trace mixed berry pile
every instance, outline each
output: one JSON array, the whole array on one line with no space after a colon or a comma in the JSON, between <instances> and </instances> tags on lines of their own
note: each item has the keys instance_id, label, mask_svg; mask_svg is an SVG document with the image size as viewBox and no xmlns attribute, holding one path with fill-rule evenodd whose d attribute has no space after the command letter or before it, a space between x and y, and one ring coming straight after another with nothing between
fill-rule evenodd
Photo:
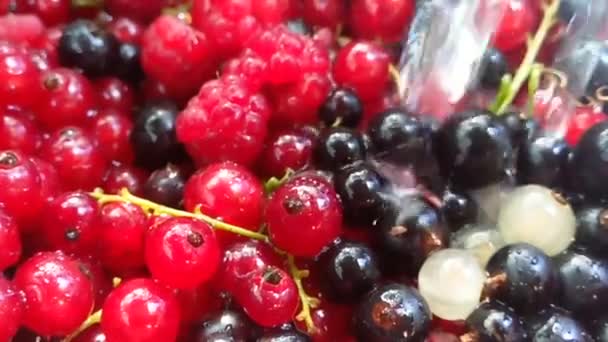
<instances>
[{"instance_id":1,"label":"mixed berry pile","mask_svg":"<svg viewBox=\"0 0 608 342\"><path fill-rule=\"evenodd\" d=\"M417 11L415 0L0 0L0 273L0 342L305 342L513 342L608 341L608 46L603 37L588 37L583 50L599 54L590 85L564 124L566 134L556 134L547 123L556 107L566 106L565 74L538 66L551 61L578 6L585 0L502 0L506 11L481 62L479 85L466 96L456 114L432 109L441 93L429 87L424 97L429 112L416 113L403 107L398 65L404 38ZM575 64L581 54L575 50L566 59ZM521 82L530 79L529 93Z\"/></svg>"}]
</instances>

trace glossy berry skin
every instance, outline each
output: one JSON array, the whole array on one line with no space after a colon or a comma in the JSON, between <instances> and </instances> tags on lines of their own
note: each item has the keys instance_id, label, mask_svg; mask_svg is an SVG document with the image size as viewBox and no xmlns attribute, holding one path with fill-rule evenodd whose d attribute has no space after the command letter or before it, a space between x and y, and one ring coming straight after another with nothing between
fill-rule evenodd
<instances>
[{"instance_id":1,"label":"glossy berry skin","mask_svg":"<svg viewBox=\"0 0 608 342\"><path fill-rule=\"evenodd\" d=\"M534 341L543 342L564 342L569 341L592 342L593 338L580 322L577 321L572 315L565 311L557 308L552 308L536 314L536 315L527 319L526 323L528 327L529 334L529 338Z\"/></svg>"},{"instance_id":2,"label":"glossy berry skin","mask_svg":"<svg viewBox=\"0 0 608 342\"><path fill-rule=\"evenodd\" d=\"M58 46L59 60L63 66L81 68L88 76L98 76L107 75L111 69L117 53L118 43L117 39L110 33L98 26L95 22L83 19L79 19L67 25L63 30Z\"/></svg>"},{"instance_id":3,"label":"glossy berry skin","mask_svg":"<svg viewBox=\"0 0 608 342\"><path fill-rule=\"evenodd\" d=\"M330 171L336 171L347 165L366 159L367 149L362 135L356 130L344 127L333 127L321 133L314 149L314 159L316 166L322 169Z\"/></svg>"},{"instance_id":4,"label":"glossy berry skin","mask_svg":"<svg viewBox=\"0 0 608 342\"><path fill-rule=\"evenodd\" d=\"M3 210L0 210L0 271L4 270L11 266L15 265L19 260L21 256L22 248L21 239L19 233L19 228L16 221Z\"/></svg>"},{"instance_id":5,"label":"glossy berry skin","mask_svg":"<svg viewBox=\"0 0 608 342\"><path fill-rule=\"evenodd\" d=\"M439 210L433 206L423 198L416 196L411 196L400 201L398 205L393 205L378 221L375 232L375 237L382 255L385 268L391 273L416 275L426 258L434 252L447 247L449 236L449 230ZM393 261L399 259L399 264Z\"/></svg>"},{"instance_id":6,"label":"glossy berry skin","mask_svg":"<svg viewBox=\"0 0 608 342\"><path fill-rule=\"evenodd\" d=\"M517 177L520 182L524 184L537 184L552 187L560 185L564 178L569 156L571 151L566 141L560 138L548 136L539 136L529 141L521 147L519 153L517 161Z\"/></svg>"},{"instance_id":7,"label":"glossy berry skin","mask_svg":"<svg viewBox=\"0 0 608 342\"><path fill-rule=\"evenodd\" d=\"M270 266L254 272L251 276L234 295L237 301L243 308L246 313L254 322L263 327L276 327L291 321L298 308L299 302L298 291L295 283L288 273L274 266Z\"/></svg>"},{"instance_id":8,"label":"glossy berry skin","mask_svg":"<svg viewBox=\"0 0 608 342\"><path fill-rule=\"evenodd\" d=\"M13 110L6 108L0 115L0 149L15 149L27 154L33 154L37 152L42 140L42 134L33 117L30 117L29 113L17 110Z\"/></svg>"},{"instance_id":9,"label":"glossy berry skin","mask_svg":"<svg viewBox=\"0 0 608 342\"><path fill-rule=\"evenodd\" d=\"M533 32L534 28L538 21L538 13L532 4L534 2L527 0L506 0L506 10L499 24L496 32L493 38L493 45L502 52L509 52L524 46L529 32Z\"/></svg>"},{"instance_id":10,"label":"glossy berry skin","mask_svg":"<svg viewBox=\"0 0 608 342\"><path fill-rule=\"evenodd\" d=\"M506 169L511 165L512 145L509 133L504 125L497 120L491 113L483 111L476 112L460 113L449 118L438 133L435 143L436 155L439 161L443 174L451 179L456 186L466 189L476 189L492 184L504 178Z\"/></svg>"},{"instance_id":11,"label":"glossy berry skin","mask_svg":"<svg viewBox=\"0 0 608 342\"><path fill-rule=\"evenodd\" d=\"M375 153L379 159L391 162L400 165L415 165L428 158L431 153L431 132L428 128L422 121L410 114L398 109L391 109L377 115L370 123L368 130L368 134Z\"/></svg>"},{"instance_id":12,"label":"glossy berry skin","mask_svg":"<svg viewBox=\"0 0 608 342\"><path fill-rule=\"evenodd\" d=\"M14 284L0 275L0 318L3 323L0 327L0 341L11 341L12 337L15 336L21 323L24 307L23 297Z\"/></svg>"},{"instance_id":13,"label":"glossy berry skin","mask_svg":"<svg viewBox=\"0 0 608 342\"><path fill-rule=\"evenodd\" d=\"M608 339L608 319L605 315L594 321L591 327L590 331L592 335L597 339L595 340L604 341Z\"/></svg>"},{"instance_id":14,"label":"glossy berry skin","mask_svg":"<svg viewBox=\"0 0 608 342\"><path fill-rule=\"evenodd\" d=\"M223 310L212 314L202 322L195 325L192 334L192 342L215 341L248 341L255 337L255 326L245 314L239 311L229 310Z\"/></svg>"},{"instance_id":15,"label":"glossy berry skin","mask_svg":"<svg viewBox=\"0 0 608 342\"><path fill-rule=\"evenodd\" d=\"M473 223L478 218L479 208L474 199L466 193L456 193L448 190L443 194L441 211L448 225L452 231L458 230L466 224Z\"/></svg>"},{"instance_id":16,"label":"glossy berry skin","mask_svg":"<svg viewBox=\"0 0 608 342\"><path fill-rule=\"evenodd\" d=\"M348 223L364 227L373 223L382 215L386 207L386 201L383 197L382 192L386 184L386 180L368 164L359 164L350 166L336 173L334 181L335 188L341 200L344 212L344 217Z\"/></svg>"},{"instance_id":17,"label":"glossy berry skin","mask_svg":"<svg viewBox=\"0 0 608 342\"><path fill-rule=\"evenodd\" d=\"M103 306L101 325L108 341L131 341L135 342L158 341L174 341L177 337L180 318L179 304L170 290L159 285L150 279L136 278L122 283L109 294Z\"/></svg>"},{"instance_id":18,"label":"glossy berry skin","mask_svg":"<svg viewBox=\"0 0 608 342\"><path fill-rule=\"evenodd\" d=\"M486 269L488 276L485 292L490 298L509 303L511 307L521 313L527 313L542 309L551 303L557 290L558 285L552 259L536 247L523 243L506 246L497 251L488 262Z\"/></svg>"},{"instance_id":19,"label":"glossy berry skin","mask_svg":"<svg viewBox=\"0 0 608 342\"><path fill-rule=\"evenodd\" d=\"M323 103L330 91L332 86L331 81L326 73L310 73L308 74L303 74L301 78L290 84L274 88L271 95L275 110L272 121L279 125L287 126L313 124L317 121L317 112L319 108Z\"/></svg>"},{"instance_id":20,"label":"glossy berry skin","mask_svg":"<svg viewBox=\"0 0 608 342\"><path fill-rule=\"evenodd\" d=\"M608 122L602 122L589 129L583 136L576 147L573 152L572 167L572 182L586 195L593 198L604 198L608 192L608 185L601 181L606 176L608 176L608 161L603 157L608 149L608 142L606 138L608 135Z\"/></svg>"},{"instance_id":21,"label":"glossy berry skin","mask_svg":"<svg viewBox=\"0 0 608 342\"><path fill-rule=\"evenodd\" d=\"M608 247L608 212L600 206L588 205L576 211L576 239L575 243L579 246L599 254L602 255Z\"/></svg>"},{"instance_id":22,"label":"glossy berry skin","mask_svg":"<svg viewBox=\"0 0 608 342\"><path fill-rule=\"evenodd\" d=\"M4 106L11 105L15 105L24 108L30 108L38 99L39 94L36 87L40 71L25 51L19 51L11 47L10 52L0 54L0 77L4 80L0 86L0 105Z\"/></svg>"},{"instance_id":23,"label":"glossy berry skin","mask_svg":"<svg viewBox=\"0 0 608 342\"><path fill-rule=\"evenodd\" d=\"M160 102L146 105L137 113L131 133L130 140L135 153L135 161L136 165L149 169L154 169L162 167L168 162L178 160L183 153L182 147L177 140L176 133L176 121L178 110L174 104L169 102ZM154 150L154 154L149 152Z\"/></svg>"},{"instance_id":24,"label":"glossy berry skin","mask_svg":"<svg viewBox=\"0 0 608 342\"><path fill-rule=\"evenodd\" d=\"M268 203L265 216L270 238L276 246L296 256L303 257L314 257L326 246L340 236L342 228L342 209L337 195L330 183L318 176L302 176L294 178L278 188L273 194ZM304 245L303 241L308 241Z\"/></svg>"},{"instance_id":25,"label":"glossy berry skin","mask_svg":"<svg viewBox=\"0 0 608 342\"><path fill-rule=\"evenodd\" d=\"M131 86L117 78L113 77L105 77L95 81L94 85L99 98L98 105L103 109L115 109L118 113L123 113L127 116L129 115L134 105L135 99L135 94L133 89Z\"/></svg>"},{"instance_id":26,"label":"glossy berry skin","mask_svg":"<svg viewBox=\"0 0 608 342\"><path fill-rule=\"evenodd\" d=\"M407 341L423 341L430 329L431 321L431 312L425 301L415 289L399 284L392 283L382 286L370 292L359 305L353 318L355 334L360 341L374 341L385 342L398 340Z\"/></svg>"},{"instance_id":27,"label":"glossy berry skin","mask_svg":"<svg viewBox=\"0 0 608 342\"><path fill-rule=\"evenodd\" d=\"M0 202L6 210L6 213L13 217L19 225L33 221L32 213L37 213L43 205L42 186L39 173L34 164L23 154L19 152L10 150L0 151L0 188L4 189L0 193Z\"/></svg>"},{"instance_id":28,"label":"glossy berry skin","mask_svg":"<svg viewBox=\"0 0 608 342\"><path fill-rule=\"evenodd\" d=\"M143 193L145 198L160 204L176 208L181 207L183 195L186 179L184 173L176 165L169 164L164 167L153 172L146 181L143 187Z\"/></svg>"},{"instance_id":29,"label":"glossy berry skin","mask_svg":"<svg viewBox=\"0 0 608 342\"><path fill-rule=\"evenodd\" d=\"M325 293L333 300L338 300L344 302L356 302L366 293L374 287L380 278L379 261L372 250L360 243L346 242L340 242L321 254L318 263L323 281L322 284Z\"/></svg>"},{"instance_id":30,"label":"glossy berry skin","mask_svg":"<svg viewBox=\"0 0 608 342\"><path fill-rule=\"evenodd\" d=\"M528 118L520 112L510 112L500 116L499 120L507 129L512 140L513 147L519 147L524 143L534 138L538 133L538 125L534 119Z\"/></svg>"},{"instance_id":31,"label":"glossy berry skin","mask_svg":"<svg viewBox=\"0 0 608 342\"><path fill-rule=\"evenodd\" d=\"M579 317L596 317L599 313L603 313L608 302L608 263L605 259L574 251L567 251L557 257L556 261L557 277L559 284L559 295L556 297L561 307L575 313Z\"/></svg>"},{"instance_id":32,"label":"glossy berry skin","mask_svg":"<svg viewBox=\"0 0 608 342\"><path fill-rule=\"evenodd\" d=\"M290 330L276 329L278 330L266 332L265 334L258 338L257 342L310 342L313 340L309 336L302 333L297 330L293 329L294 330Z\"/></svg>"},{"instance_id":33,"label":"glossy berry skin","mask_svg":"<svg viewBox=\"0 0 608 342\"><path fill-rule=\"evenodd\" d=\"M80 126L86 123L89 115L88 112L96 106L97 102L97 96L93 87L89 80L75 70L63 68L58 68L44 72L40 77L38 86L41 90L40 98L36 102L36 117L44 126L50 129L57 129L69 125L76 125Z\"/></svg>"},{"instance_id":34,"label":"glossy berry skin","mask_svg":"<svg viewBox=\"0 0 608 342\"><path fill-rule=\"evenodd\" d=\"M144 79L144 73L141 60L141 50L140 46L133 43L121 43L118 48L117 58L112 72L118 77L125 81L129 82L136 85L137 84Z\"/></svg>"},{"instance_id":35,"label":"glossy berry skin","mask_svg":"<svg viewBox=\"0 0 608 342\"><path fill-rule=\"evenodd\" d=\"M196 288L213 277L220 263L220 248L213 229L207 224L201 221L187 218L170 218L148 231L145 241L145 256L146 264L152 275L161 282L175 288L186 289Z\"/></svg>"},{"instance_id":36,"label":"glossy berry skin","mask_svg":"<svg viewBox=\"0 0 608 342\"><path fill-rule=\"evenodd\" d=\"M350 26L356 37L372 40L378 38L388 42L392 42L401 40L413 16L415 8L415 1L409 0L402 0L398 1L390 0L354 0L350 6Z\"/></svg>"},{"instance_id":37,"label":"glossy berry skin","mask_svg":"<svg viewBox=\"0 0 608 342\"><path fill-rule=\"evenodd\" d=\"M184 207L191 212L199 205L202 212L225 222L255 231L261 225L264 202L264 191L261 183L249 170L235 163L225 162L210 165L194 174L186 183L184 190Z\"/></svg>"},{"instance_id":38,"label":"glossy berry skin","mask_svg":"<svg viewBox=\"0 0 608 342\"><path fill-rule=\"evenodd\" d=\"M75 331L91 312L94 303L93 286L89 278L83 273L77 261L60 252L41 252L31 257L18 268L14 280L15 285L22 290L27 304L25 308L22 324L26 327L43 336L63 336Z\"/></svg>"},{"instance_id":39,"label":"glossy berry skin","mask_svg":"<svg viewBox=\"0 0 608 342\"><path fill-rule=\"evenodd\" d=\"M130 43L139 44L145 28L142 24L135 20L133 20L127 17L119 17L111 22L108 26L108 30L122 43Z\"/></svg>"},{"instance_id":40,"label":"glossy berry skin","mask_svg":"<svg viewBox=\"0 0 608 342\"><path fill-rule=\"evenodd\" d=\"M265 175L270 177L282 178L289 168L293 171L298 171L309 165L312 156L313 146L315 137L303 129L295 129L291 130L284 130L277 133L268 139L266 146L262 152L260 165Z\"/></svg>"},{"instance_id":41,"label":"glossy berry skin","mask_svg":"<svg viewBox=\"0 0 608 342\"><path fill-rule=\"evenodd\" d=\"M109 111L101 114L95 118L93 130L99 144L99 148L102 152L106 160L111 160L120 161L128 163L134 159L134 153L129 140L133 127L133 123L130 118L113 111Z\"/></svg>"},{"instance_id":42,"label":"glossy berry skin","mask_svg":"<svg viewBox=\"0 0 608 342\"><path fill-rule=\"evenodd\" d=\"M503 303L495 301L481 303L469 316L466 320L467 329L469 333L483 341L489 340L510 341L514 342L526 340L526 330L519 316L513 310Z\"/></svg>"},{"instance_id":43,"label":"glossy berry skin","mask_svg":"<svg viewBox=\"0 0 608 342\"><path fill-rule=\"evenodd\" d=\"M355 92L363 101L376 99L382 96L387 83L389 79L388 69L390 61L389 55L380 47L373 43L361 42L352 42L341 48L336 57L333 72L334 79L338 85L345 87L352 88Z\"/></svg>"},{"instance_id":44,"label":"glossy berry skin","mask_svg":"<svg viewBox=\"0 0 608 342\"><path fill-rule=\"evenodd\" d=\"M302 14L305 21L308 25L320 27L326 27L334 30L342 21L346 14L346 6L342 1L338 0L321 1L313 0L304 0L302 3Z\"/></svg>"},{"instance_id":45,"label":"glossy berry skin","mask_svg":"<svg viewBox=\"0 0 608 342\"><path fill-rule=\"evenodd\" d=\"M581 138L590 128L596 124L607 120L605 113L597 112L587 108L577 108L575 115L571 118L565 138L569 145L573 147L577 145Z\"/></svg>"},{"instance_id":46,"label":"glossy berry skin","mask_svg":"<svg viewBox=\"0 0 608 342\"><path fill-rule=\"evenodd\" d=\"M99 227L99 218L98 213L99 207L96 200L83 192L69 192L61 195L52 200L45 208L42 226L42 234L46 242L51 249L56 249L80 255L93 254L95 245L98 241Z\"/></svg>"},{"instance_id":47,"label":"glossy berry skin","mask_svg":"<svg viewBox=\"0 0 608 342\"><path fill-rule=\"evenodd\" d=\"M105 192L115 194L119 192L122 188L126 188L131 193L137 195L142 194L144 183L146 179L146 173L143 171L132 166L113 162L107 169L103 179L103 188Z\"/></svg>"},{"instance_id":48,"label":"glossy berry skin","mask_svg":"<svg viewBox=\"0 0 608 342\"><path fill-rule=\"evenodd\" d=\"M139 1L121 0L108 0L104 4L110 14L119 17L126 17L136 21L146 23L158 16L163 8L168 5L168 1L166 0Z\"/></svg>"},{"instance_id":49,"label":"glossy berry skin","mask_svg":"<svg viewBox=\"0 0 608 342\"><path fill-rule=\"evenodd\" d=\"M70 2L65 0L29 0L25 1L15 1L14 5L15 9L14 13L31 13L35 14L48 26L53 26L65 23L69 20L70 12Z\"/></svg>"},{"instance_id":50,"label":"glossy berry skin","mask_svg":"<svg viewBox=\"0 0 608 342\"><path fill-rule=\"evenodd\" d=\"M325 100L319 109L319 117L324 124L328 126L331 126L339 122L340 126L355 128L361 122L363 114L363 106L360 99L358 97L353 91L347 88L335 88ZM310 1L314 3L318 1Z\"/></svg>"},{"instance_id":51,"label":"glossy berry skin","mask_svg":"<svg viewBox=\"0 0 608 342\"><path fill-rule=\"evenodd\" d=\"M105 268L116 272L125 271L141 268L145 265L144 258L144 241L148 224L148 219L143 210L139 207L129 203L116 202L105 204L99 212L99 221L98 225L99 235L99 258Z\"/></svg>"},{"instance_id":52,"label":"glossy berry skin","mask_svg":"<svg viewBox=\"0 0 608 342\"><path fill-rule=\"evenodd\" d=\"M142 39L141 61L144 70L147 75L163 83L173 92L182 96L192 96L206 79L211 77L213 72L212 49L205 35L172 16L164 15L155 19L146 30Z\"/></svg>"},{"instance_id":53,"label":"glossy berry skin","mask_svg":"<svg viewBox=\"0 0 608 342\"><path fill-rule=\"evenodd\" d=\"M63 187L59 178L57 171L53 165L39 158L35 157L30 157L30 160L38 172L39 178L40 178L41 190L40 189L41 198L47 202L57 196L61 193Z\"/></svg>"},{"instance_id":54,"label":"glossy berry skin","mask_svg":"<svg viewBox=\"0 0 608 342\"><path fill-rule=\"evenodd\" d=\"M228 76L222 79L209 81L201 88L198 96L190 100L186 108L179 116L177 122L177 134L180 142L184 143L191 157L200 165L216 162L229 160L246 166L251 165L256 161L263 149L263 144L267 134L271 110L268 100L261 94L255 91L240 78L233 76Z\"/></svg>"},{"instance_id":55,"label":"glossy berry skin","mask_svg":"<svg viewBox=\"0 0 608 342\"><path fill-rule=\"evenodd\" d=\"M98 147L95 139L86 131L80 128L68 126L53 133L48 140L45 141L41 149L40 156L55 167L66 188L70 190L78 189L91 190L101 183L104 173L106 165L106 160Z\"/></svg>"},{"instance_id":56,"label":"glossy berry skin","mask_svg":"<svg viewBox=\"0 0 608 342\"><path fill-rule=\"evenodd\" d=\"M73 340L75 342L106 342L107 340L101 328L101 324L96 324L91 326L77 335Z\"/></svg>"},{"instance_id":57,"label":"glossy berry skin","mask_svg":"<svg viewBox=\"0 0 608 342\"><path fill-rule=\"evenodd\" d=\"M508 62L505 56L498 50L494 48L488 48L483 56L481 70L482 68L481 78L480 82L482 87L490 89L498 89L501 83L503 76L509 72Z\"/></svg>"}]
</instances>

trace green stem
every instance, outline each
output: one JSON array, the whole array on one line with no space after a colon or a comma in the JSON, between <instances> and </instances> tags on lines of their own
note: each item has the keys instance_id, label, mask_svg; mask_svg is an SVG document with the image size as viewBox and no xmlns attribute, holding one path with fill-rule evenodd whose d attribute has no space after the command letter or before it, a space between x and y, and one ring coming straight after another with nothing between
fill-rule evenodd
<instances>
[{"instance_id":1,"label":"green stem","mask_svg":"<svg viewBox=\"0 0 608 342\"><path fill-rule=\"evenodd\" d=\"M90 7L95 8L99 8L103 7L105 1L101 0L72 0L71 3L72 7L77 8L85 8Z\"/></svg>"},{"instance_id":2,"label":"green stem","mask_svg":"<svg viewBox=\"0 0 608 342\"><path fill-rule=\"evenodd\" d=\"M65 338L64 338L62 342L69 342L73 340L75 338L81 333L90 327L96 324L100 323L101 319L102 312L103 311L99 310L89 316L81 325L76 331Z\"/></svg>"},{"instance_id":3,"label":"green stem","mask_svg":"<svg viewBox=\"0 0 608 342\"><path fill-rule=\"evenodd\" d=\"M307 270L300 270L295 263L294 257L288 254L287 258L289 270L292 277L297 287L301 304L301 311L297 314L296 319L305 323L308 330L311 333L315 331L314 323L312 318L311 309L318 307L320 303L318 299L310 296L306 292L303 286L302 280L310 275Z\"/></svg>"},{"instance_id":4,"label":"green stem","mask_svg":"<svg viewBox=\"0 0 608 342\"><path fill-rule=\"evenodd\" d=\"M545 6L543 18L539 27L533 39L528 42L528 48L526 54L511 83L510 84L506 97L500 102L496 108L496 114L500 115L504 113L512 103L519 91L530 74L532 70L539 52L551 29L557 21L556 17L559 9L560 0L552 0L550 4Z\"/></svg>"}]
</instances>

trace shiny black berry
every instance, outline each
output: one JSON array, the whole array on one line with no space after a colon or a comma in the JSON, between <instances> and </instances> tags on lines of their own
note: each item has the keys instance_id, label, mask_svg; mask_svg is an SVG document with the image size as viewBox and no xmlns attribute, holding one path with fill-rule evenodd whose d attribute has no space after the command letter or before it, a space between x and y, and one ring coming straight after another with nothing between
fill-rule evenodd
<instances>
[{"instance_id":1,"label":"shiny black berry","mask_svg":"<svg viewBox=\"0 0 608 342\"><path fill-rule=\"evenodd\" d=\"M564 139L552 136L537 136L524 144L520 149L517 162L517 177L520 183L525 184L537 184L549 187L554 187L562 184L569 161L570 148Z\"/></svg>"},{"instance_id":2,"label":"shiny black berry","mask_svg":"<svg viewBox=\"0 0 608 342\"><path fill-rule=\"evenodd\" d=\"M304 334L294 329L288 330L279 330L266 332L263 336L257 339L256 342L310 342L311 338Z\"/></svg>"},{"instance_id":3,"label":"shiny black berry","mask_svg":"<svg viewBox=\"0 0 608 342\"><path fill-rule=\"evenodd\" d=\"M578 187L581 192L591 198L599 199L608 198L608 168L608 122L602 122L589 129L583 136L574 150L570 167L571 169L572 182Z\"/></svg>"},{"instance_id":4,"label":"shiny black berry","mask_svg":"<svg viewBox=\"0 0 608 342\"><path fill-rule=\"evenodd\" d=\"M354 318L354 329L358 341L383 342L401 341L406 342L423 342L430 329L431 313L426 302L415 289L399 284L388 284L372 291L361 302L356 310Z\"/></svg>"},{"instance_id":5,"label":"shiny black berry","mask_svg":"<svg viewBox=\"0 0 608 342\"><path fill-rule=\"evenodd\" d=\"M502 52L494 48L488 48L483 57L481 67L481 84L484 88L493 89L499 88L502 79L509 71L508 61Z\"/></svg>"},{"instance_id":6,"label":"shiny black berry","mask_svg":"<svg viewBox=\"0 0 608 342\"><path fill-rule=\"evenodd\" d=\"M186 178L182 171L176 166L172 164L169 164L161 169L154 171L149 177L145 183L143 193L145 198L160 204L175 208L180 208L182 203L183 194Z\"/></svg>"},{"instance_id":7,"label":"shiny black berry","mask_svg":"<svg viewBox=\"0 0 608 342\"><path fill-rule=\"evenodd\" d=\"M110 33L99 26L91 20L79 19L67 25L63 30L58 45L58 53L60 62L63 66L81 68L88 76L98 76L107 75L111 73L117 57L119 44L117 39Z\"/></svg>"},{"instance_id":8,"label":"shiny black berry","mask_svg":"<svg viewBox=\"0 0 608 342\"><path fill-rule=\"evenodd\" d=\"M363 114L363 106L359 98L352 90L345 88L336 88L331 92L322 105L319 110L319 116L322 122L329 126L336 125L354 128L358 126L361 121Z\"/></svg>"},{"instance_id":9,"label":"shiny black berry","mask_svg":"<svg viewBox=\"0 0 608 342\"><path fill-rule=\"evenodd\" d=\"M152 170L165 166L168 162L180 160L183 156L183 149L176 136L176 119L178 112L178 108L172 103L164 102L162 103L150 104L143 107L136 116L133 129L130 138L132 144L134 148L137 165Z\"/></svg>"},{"instance_id":10,"label":"shiny black berry","mask_svg":"<svg viewBox=\"0 0 608 342\"><path fill-rule=\"evenodd\" d=\"M409 196L399 199L379 220L374 234L382 259L382 268L389 273L404 274L415 276L428 256L433 252L447 247L449 240L449 230L446 225L440 211L423 198L419 196Z\"/></svg>"},{"instance_id":11,"label":"shiny black berry","mask_svg":"<svg viewBox=\"0 0 608 342\"><path fill-rule=\"evenodd\" d=\"M605 315L599 318L598 318L592 323L591 327L590 332L597 342L604 342L608 341L608 315Z\"/></svg>"},{"instance_id":12,"label":"shiny black berry","mask_svg":"<svg viewBox=\"0 0 608 342\"><path fill-rule=\"evenodd\" d=\"M240 312L231 310L226 310L216 313L207 318L204 322L198 324L194 327L191 341L196 342L207 342L211 341L216 342L224 341L237 342L248 342L255 338L258 334L258 329L249 319L246 315Z\"/></svg>"},{"instance_id":13,"label":"shiny black berry","mask_svg":"<svg viewBox=\"0 0 608 342\"><path fill-rule=\"evenodd\" d=\"M479 211L478 205L472 197L465 193L457 193L448 190L444 193L443 197L441 210L446 221L452 231L455 231L470 223L474 223L478 217Z\"/></svg>"},{"instance_id":14,"label":"shiny black berry","mask_svg":"<svg viewBox=\"0 0 608 342\"><path fill-rule=\"evenodd\" d=\"M597 254L604 256L608 256L608 209L598 206L586 206L576 211L576 221L577 225L576 230L576 245L592 251Z\"/></svg>"},{"instance_id":15,"label":"shiny black berry","mask_svg":"<svg viewBox=\"0 0 608 342\"><path fill-rule=\"evenodd\" d=\"M541 250L531 245L523 243L519 243L503 247L492 256L486 267L488 274L488 280L485 287L484 292L489 298L498 300L506 303L520 313L534 312L547 306L554 300L557 289L557 278L552 259Z\"/></svg>"},{"instance_id":16,"label":"shiny black berry","mask_svg":"<svg viewBox=\"0 0 608 342\"><path fill-rule=\"evenodd\" d=\"M365 227L374 224L384 213L387 207L387 201L383 191L386 186L386 180L372 167L365 163L354 164L339 171L335 174L334 182L335 188L341 199L344 210L344 215L347 222L354 227Z\"/></svg>"},{"instance_id":17,"label":"shiny black berry","mask_svg":"<svg viewBox=\"0 0 608 342\"><path fill-rule=\"evenodd\" d=\"M117 76L126 81L136 84L144 78L144 73L141 65L140 58L141 53L140 48L138 45L131 43L121 43L119 47L115 65L113 71Z\"/></svg>"},{"instance_id":18,"label":"shiny black berry","mask_svg":"<svg viewBox=\"0 0 608 342\"><path fill-rule=\"evenodd\" d=\"M502 303L497 301L491 301L480 304L469 316L466 320L466 324L468 332L466 336L469 336L477 341L484 342L488 341L511 342L526 341L526 331L520 317L515 313L513 309Z\"/></svg>"},{"instance_id":19,"label":"shiny black berry","mask_svg":"<svg viewBox=\"0 0 608 342\"><path fill-rule=\"evenodd\" d=\"M561 58L555 66L561 70L577 70L577 73L570 73L569 78L570 83L575 84L587 84L587 89L578 89L574 91L586 91L588 95L593 96L600 87L608 85L608 44L604 41L591 39L591 40L581 39L568 48L569 53ZM579 20L574 19L576 26L585 25L581 15ZM582 6L590 6L588 0L577 0L574 2L588 2ZM590 76L589 82L586 82L588 76ZM585 11L590 10L585 7ZM575 5L580 7L580 4Z\"/></svg>"},{"instance_id":20,"label":"shiny black berry","mask_svg":"<svg viewBox=\"0 0 608 342\"><path fill-rule=\"evenodd\" d=\"M387 161L398 164L407 164L414 165L428 158L431 154L432 131L427 124L416 117L401 110L397 109L392 109L380 114L373 119L368 129L368 133L375 152L378 158Z\"/></svg>"},{"instance_id":21,"label":"shiny black berry","mask_svg":"<svg viewBox=\"0 0 608 342\"><path fill-rule=\"evenodd\" d=\"M526 324L528 328L529 339L534 342L593 342L593 339L580 322L579 322L566 311L556 308L551 308L538 313L531 317L526 319Z\"/></svg>"},{"instance_id":22,"label":"shiny black berry","mask_svg":"<svg viewBox=\"0 0 608 342\"><path fill-rule=\"evenodd\" d=\"M506 113L500 116L499 119L508 130L511 137L512 143L514 147L519 146L527 140L528 136L528 128L529 124L528 121L534 121L531 119L527 119L523 113L519 112L509 112L511 113Z\"/></svg>"},{"instance_id":23,"label":"shiny black berry","mask_svg":"<svg viewBox=\"0 0 608 342\"><path fill-rule=\"evenodd\" d=\"M454 115L449 118L438 133L436 139L436 154L444 176L450 179L456 187L466 189L477 189L497 182L505 178L506 172L512 165L512 157L513 151L511 139L508 129L490 112L482 111L473 111Z\"/></svg>"},{"instance_id":24,"label":"shiny black berry","mask_svg":"<svg viewBox=\"0 0 608 342\"><path fill-rule=\"evenodd\" d=\"M379 269L378 261L374 252L363 244L354 242L339 242L331 247L321 255L318 263L321 276L323 280L321 285L325 293L333 300L344 302L356 302L366 293L372 289L381 276Z\"/></svg>"},{"instance_id":25,"label":"shiny black berry","mask_svg":"<svg viewBox=\"0 0 608 342\"><path fill-rule=\"evenodd\" d=\"M322 132L314 149L314 159L317 166L322 169L331 171L335 171L350 164L360 161L365 160L366 156L366 146L362 135L356 130L344 127L334 127Z\"/></svg>"},{"instance_id":26,"label":"shiny black berry","mask_svg":"<svg viewBox=\"0 0 608 342\"><path fill-rule=\"evenodd\" d=\"M555 262L558 273L558 278L560 291L558 296L556 297L560 306L573 312L579 316L576 317L588 317L593 318L603 313L608 313L608 261L602 258L584 254L576 251L567 251L557 257Z\"/></svg>"}]
</instances>

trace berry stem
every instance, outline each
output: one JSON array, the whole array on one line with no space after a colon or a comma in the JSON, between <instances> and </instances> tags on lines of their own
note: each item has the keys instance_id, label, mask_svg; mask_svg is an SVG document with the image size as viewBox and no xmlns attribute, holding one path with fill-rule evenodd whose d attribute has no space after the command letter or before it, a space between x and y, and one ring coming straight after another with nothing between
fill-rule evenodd
<instances>
[{"instance_id":1,"label":"berry stem","mask_svg":"<svg viewBox=\"0 0 608 342\"><path fill-rule=\"evenodd\" d=\"M64 338L62 342L69 342L71 341L84 331L95 324L99 324L101 320L102 310L100 309L89 316L81 325L77 330L65 338Z\"/></svg>"},{"instance_id":2,"label":"berry stem","mask_svg":"<svg viewBox=\"0 0 608 342\"><path fill-rule=\"evenodd\" d=\"M175 209L165 206L156 203L133 195L128 190L123 188L118 195L114 195L104 194L102 189L97 189L93 192L90 195L98 200L100 204L112 202L128 202L140 206L144 211L158 215L164 214L176 217L184 217L198 219L207 223L215 229L226 231L252 239L268 242L268 236L255 232L217 220L204 214L197 208L194 213Z\"/></svg>"},{"instance_id":3,"label":"berry stem","mask_svg":"<svg viewBox=\"0 0 608 342\"><path fill-rule=\"evenodd\" d=\"M72 7L77 8L85 8L90 7L95 8L99 8L103 7L104 0L72 0L71 3Z\"/></svg>"},{"instance_id":4,"label":"berry stem","mask_svg":"<svg viewBox=\"0 0 608 342\"><path fill-rule=\"evenodd\" d=\"M289 270L297 287L301 303L301 311L296 315L296 320L303 321L306 325L309 332L314 332L315 328L311 313L311 310L319 306L321 302L316 298L312 297L307 294L303 286L302 279L303 279L309 276L309 271L299 269L295 263L294 257L288 254L287 258Z\"/></svg>"},{"instance_id":5,"label":"berry stem","mask_svg":"<svg viewBox=\"0 0 608 342\"><path fill-rule=\"evenodd\" d=\"M543 3L543 8L544 14L540 25L536 33L532 39L528 41L527 51L523 60L512 80L508 85L507 91L504 97L498 96L496 101L492 107L492 109L496 114L501 115L506 111L513 101L526 80L531 73L540 50L550 30L557 21L557 13L559 9L560 0L548 0L551 4Z\"/></svg>"}]
</instances>

